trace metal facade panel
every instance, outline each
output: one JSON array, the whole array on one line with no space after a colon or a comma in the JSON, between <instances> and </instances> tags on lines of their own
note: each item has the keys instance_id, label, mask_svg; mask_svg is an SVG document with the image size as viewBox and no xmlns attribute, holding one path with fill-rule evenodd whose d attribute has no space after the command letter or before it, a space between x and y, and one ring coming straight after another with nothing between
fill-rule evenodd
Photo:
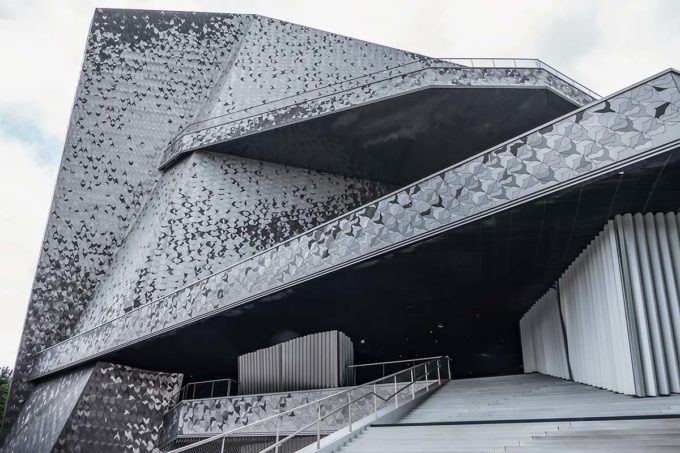
<instances>
[{"instance_id":1,"label":"metal facade panel","mask_svg":"<svg viewBox=\"0 0 680 453\"><path fill-rule=\"evenodd\" d=\"M121 347L139 338L157 335L196 318L210 315L267 295L303 281L470 222L508 207L564 188L664 151L680 140L680 95L670 72L660 75L509 142L502 144L475 157L431 176L243 261L117 318L58 344L37 354L32 377L37 377ZM602 129L610 127L612 123L627 125L621 129L611 129L612 143L602 144L600 138Z\"/></svg>"},{"instance_id":2,"label":"metal facade panel","mask_svg":"<svg viewBox=\"0 0 680 453\"><path fill-rule=\"evenodd\" d=\"M568 343L568 360L576 381L632 395L651 396L680 393L680 270L680 222L676 213L637 214L618 216L607 224L604 229L575 260L560 278L558 288ZM548 363L564 353L557 346L561 328L549 308L557 299L550 291L526 313L520 323L525 372L537 371L558 376Z\"/></svg>"},{"instance_id":3,"label":"metal facade panel","mask_svg":"<svg viewBox=\"0 0 680 453\"><path fill-rule=\"evenodd\" d=\"M569 355L574 380L628 394L636 394L635 384L623 295L623 281L620 271L620 256L611 237L616 234L611 221L605 228L576 259L559 279L559 288L565 324Z\"/></svg>"},{"instance_id":4,"label":"metal facade panel","mask_svg":"<svg viewBox=\"0 0 680 453\"><path fill-rule=\"evenodd\" d=\"M342 385L353 385L352 373L346 368L353 363L353 344L343 332L331 331L313 334L298 338L270 347L239 356L239 394L264 393L338 387Z\"/></svg>"},{"instance_id":5,"label":"metal facade panel","mask_svg":"<svg viewBox=\"0 0 680 453\"><path fill-rule=\"evenodd\" d=\"M556 289L551 289L534 304L520 320L520 330L524 368L524 373L537 372L566 379L570 378L564 341L564 335Z\"/></svg>"},{"instance_id":6,"label":"metal facade panel","mask_svg":"<svg viewBox=\"0 0 680 453\"><path fill-rule=\"evenodd\" d=\"M116 453L122 451L157 452L163 420L163 412L170 407L172 395L180 388L182 376L177 374L151 372L113 364L99 362L93 366L85 367L40 383L27 401L17 422L9 432L2 451L9 453L66 453L95 451L105 453Z\"/></svg>"},{"instance_id":7,"label":"metal facade panel","mask_svg":"<svg viewBox=\"0 0 680 453\"><path fill-rule=\"evenodd\" d=\"M280 412L338 393L339 388L297 391L188 400L182 401L165 415L161 446L180 436L195 437L213 435L254 423ZM311 406L282 419L279 427L281 434L293 433L312 422L318 414L316 406ZM346 426L348 414L346 410L337 412L322 423L321 431L325 434L336 430L340 427ZM272 420L244 430L244 434L270 435L275 433L277 428L277 420ZM372 398L368 398L367 404L358 404L353 407L352 416L355 421L372 413L374 409ZM339 397L331 398L322 407L322 416L347 402L345 394ZM385 399L394 392L393 383L376 385L376 393ZM410 391L400 392L399 398L400 402L412 399ZM416 394L427 387L428 382L420 381L414 387ZM395 403L387 402L377 398L376 403L378 410ZM357 398L366 393L366 389L361 389L351 396ZM312 427L310 431L315 434L316 427Z\"/></svg>"},{"instance_id":8,"label":"metal facade panel","mask_svg":"<svg viewBox=\"0 0 680 453\"><path fill-rule=\"evenodd\" d=\"M677 213L640 214L632 215L617 216L616 220L619 230L619 242L624 251L629 271L626 275L633 307L633 317L630 321L637 332L637 346L640 352L638 365L642 372L639 374L640 386L644 391L643 395L666 395L672 393L680 393L680 296L678 285L680 262L680 233Z\"/></svg>"}]
</instances>

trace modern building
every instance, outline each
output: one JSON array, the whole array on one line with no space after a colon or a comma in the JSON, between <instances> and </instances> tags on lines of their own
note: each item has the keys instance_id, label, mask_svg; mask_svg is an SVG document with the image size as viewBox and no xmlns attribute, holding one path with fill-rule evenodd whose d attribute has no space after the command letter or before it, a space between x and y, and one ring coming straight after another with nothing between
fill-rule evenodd
<instances>
[{"instance_id":1,"label":"modern building","mask_svg":"<svg viewBox=\"0 0 680 453\"><path fill-rule=\"evenodd\" d=\"M563 439L607 447L644 445L639 451L677 451L680 416L680 73L670 69L603 98L539 60L432 58L256 15L100 9L93 18L3 425L3 452L150 452L188 446L186 451L425 451L426 442L444 442L431 450L563 451Z\"/></svg>"}]
</instances>

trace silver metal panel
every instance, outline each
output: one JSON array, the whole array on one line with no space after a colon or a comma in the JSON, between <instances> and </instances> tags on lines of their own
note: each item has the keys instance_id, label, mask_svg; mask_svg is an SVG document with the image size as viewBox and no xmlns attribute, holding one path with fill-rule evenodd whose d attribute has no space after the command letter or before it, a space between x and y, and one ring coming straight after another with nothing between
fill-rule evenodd
<instances>
[{"instance_id":1,"label":"silver metal panel","mask_svg":"<svg viewBox=\"0 0 680 453\"><path fill-rule=\"evenodd\" d=\"M157 452L163 420L162 413L171 406L171 397L180 387L182 375L151 372L108 363L99 362L94 365L77 370L40 383L25 404L20 416L9 432L2 451L8 453L68 453L93 451L116 453L122 451Z\"/></svg>"},{"instance_id":2,"label":"silver metal panel","mask_svg":"<svg viewBox=\"0 0 680 453\"><path fill-rule=\"evenodd\" d=\"M503 144L329 222L168 295L62 342L37 354L33 377L40 376L117 348L141 338L156 335L180 325L267 295L308 279L478 219L503 209L564 188L570 185L669 149L680 140L680 95L671 74L667 72L560 119L546 126ZM610 136L604 144L600 136L605 128Z\"/></svg>"},{"instance_id":3,"label":"silver metal panel","mask_svg":"<svg viewBox=\"0 0 680 453\"><path fill-rule=\"evenodd\" d=\"M680 392L680 289L678 285L680 268L680 232L677 213L639 214L618 216L607 224L604 229L576 259L559 279L559 292L568 342L568 359L576 381L632 395L653 396ZM549 291L520 321L525 372L536 371L556 375L547 362L561 355L563 351L554 346L561 336L559 327L548 308L554 298ZM551 326L546 337L544 327ZM553 358L543 358L548 351Z\"/></svg>"},{"instance_id":4,"label":"silver metal panel","mask_svg":"<svg viewBox=\"0 0 680 453\"><path fill-rule=\"evenodd\" d=\"M632 304L635 308L633 322L638 333L637 341L640 352L640 361L639 366L642 370L638 377L644 381L639 384L644 390L644 395L653 396L680 392L680 315L678 279L678 267L680 267L680 232L678 226L677 213L640 214L632 215L628 214L616 218L620 233L619 243L625 248L625 255L628 259L629 272L626 276L631 287Z\"/></svg>"},{"instance_id":5,"label":"silver metal panel","mask_svg":"<svg viewBox=\"0 0 680 453\"><path fill-rule=\"evenodd\" d=\"M570 378L564 341L564 334L560 317L557 293L556 289L551 289L534 304L520 320L520 331L524 369L524 373L536 372L566 379Z\"/></svg>"},{"instance_id":6,"label":"silver metal panel","mask_svg":"<svg viewBox=\"0 0 680 453\"><path fill-rule=\"evenodd\" d=\"M239 356L239 394L263 393L339 387L343 385L353 385L352 373L346 366L353 364L353 346L350 339L343 332L329 331L309 335L295 339L270 347Z\"/></svg>"},{"instance_id":7,"label":"silver metal panel","mask_svg":"<svg viewBox=\"0 0 680 453\"><path fill-rule=\"evenodd\" d=\"M161 446L180 436L193 437L214 435L256 422L270 416L334 394L343 389L328 389L262 394L255 394L181 401L178 405L165 415L161 439ZM282 433L291 433L309 424L315 419L317 408L313 406L283 419L279 428ZM322 425L322 433L332 432L347 424L348 411L338 411L333 417L329 417ZM358 420L374 412L372 396L362 404L356 404L352 409L353 420ZM276 432L276 420L261 424L244 431L249 434L268 435ZM345 403L347 396L343 395L337 399L331 398L322 406L322 414ZM394 392L394 384L377 384L376 393L386 399ZM411 396L410 390L399 394L399 402L410 400ZM416 382L413 389L418 392L428 386L427 382ZM376 399L377 408L381 409L388 404L393 405L393 401L386 402ZM365 393L365 389L357 392L352 398L357 398ZM312 427L311 431L315 433L316 427Z\"/></svg>"},{"instance_id":8,"label":"silver metal panel","mask_svg":"<svg viewBox=\"0 0 680 453\"><path fill-rule=\"evenodd\" d=\"M623 282L614 226L611 221L605 228L574 261L559 279L559 304L557 290L551 290L536 303L522 318L520 325L525 372L537 371L559 377L569 379L569 365L571 365L572 378L576 381L629 394L636 393L630 342L625 308ZM560 317L560 304L563 315L564 331ZM568 358L564 342L565 335L568 343Z\"/></svg>"}]
</instances>

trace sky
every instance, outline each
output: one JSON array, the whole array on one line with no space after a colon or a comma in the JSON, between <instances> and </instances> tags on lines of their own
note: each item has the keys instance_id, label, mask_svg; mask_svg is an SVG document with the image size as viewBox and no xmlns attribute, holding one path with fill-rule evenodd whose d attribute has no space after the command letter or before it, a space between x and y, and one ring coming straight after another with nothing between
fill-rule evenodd
<instances>
[{"instance_id":1,"label":"sky","mask_svg":"<svg viewBox=\"0 0 680 453\"><path fill-rule=\"evenodd\" d=\"M435 57L508 57L539 58L602 95L612 93L669 67L680 68L680 0L600 0L596 1L562 0L511 1L459 0L194 0L83 1L77 0L0 0L0 217L0 366L13 366L47 218L83 56L85 40L95 7L106 7L256 13Z\"/></svg>"}]
</instances>

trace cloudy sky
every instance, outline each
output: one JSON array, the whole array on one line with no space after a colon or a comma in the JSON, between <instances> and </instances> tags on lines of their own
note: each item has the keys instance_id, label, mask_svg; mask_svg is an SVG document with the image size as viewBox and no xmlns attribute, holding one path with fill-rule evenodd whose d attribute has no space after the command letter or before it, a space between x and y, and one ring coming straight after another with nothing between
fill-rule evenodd
<instances>
[{"instance_id":1,"label":"cloudy sky","mask_svg":"<svg viewBox=\"0 0 680 453\"><path fill-rule=\"evenodd\" d=\"M193 0L86 1L70 0L0 0L0 200L0 366L13 365L53 189L91 17L95 6L256 13L436 57L533 57L542 59L604 96L669 67L680 68L680 0L525 1L445 0L270 0Z\"/></svg>"}]
</instances>

